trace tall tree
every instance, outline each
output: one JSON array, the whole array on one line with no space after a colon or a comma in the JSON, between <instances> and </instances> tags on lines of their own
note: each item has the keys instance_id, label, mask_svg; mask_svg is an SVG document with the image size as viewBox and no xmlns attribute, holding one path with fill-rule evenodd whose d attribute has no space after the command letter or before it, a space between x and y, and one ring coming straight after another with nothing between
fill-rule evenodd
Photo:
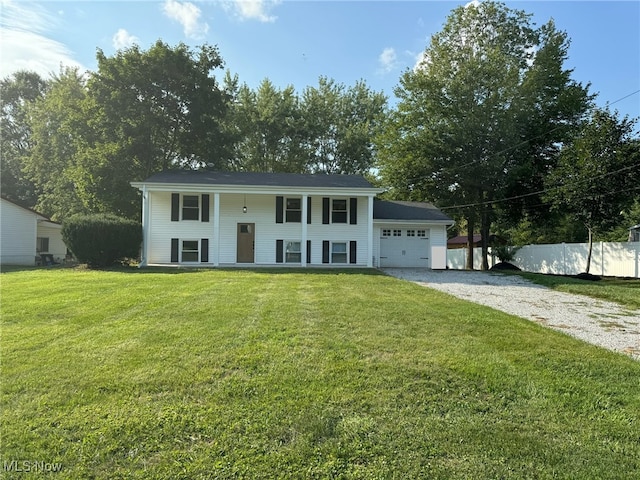
<instances>
[{"instance_id":1,"label":"tall tree","mask_svg":"<svg viewBox=\"0 0 640 480\"><path fill-rule=\"evenodd\" d=\"M50 80L50 85L46 95L36 100L28 110L29 122L31 133L30 137L31 147L23 162L24 175L35 187L38 196L36 209L58 221L76 213L86 213L90 211L90 206L82 196L83 185L87 180L87 175L78 164L78 151L83 149L88 130L84 106L86 98L86 88L83 76L76 68L65 68Z\"/></svg>"},{"instance_id":2,"label":"tall tree","mask_svg":"<svg viewBox=\"0 0 640 480\"><path fill-rule=\"evenodd\" d=\"M276 88L269 80L265 78L255 92L246 85L240 86L234 98L233 107L234 124L237 130L238 137L235 154L235 169L249 171L302 173L306 171L306 164L303 151L304 131L299 102L293 87L289 86L282 90Z\"/></svg>"},{"instance_id":3,"label":"tall tree","mask_svg":"<svg viewBox=\"0 0 640 480\"><path fill-rule=\"evenodd\" d=\"M483 268L488 268L487 252L490 224L496 217L496 202L508 198L511 191L522 193L534 191L553 161L553 145L566 137L567 133L588 108L590 99L586 89L570 79L570 71L562 68L568 47L567 37L550 22L537 30L531 25L530 15L495 2L483 2L453 9L442 31L433 36L420 64L403 75L395 92L400 101L390 120L387 132L380 137L381 173L384 180L401 197L435 201L455 214L466 218L469 237L473 235L476 223L480 224L483 241ZM466 267L473 268L472 249Z\"/></svg>"},{"instance_id":4,"label":"tall tree","mask_svg":"<svg viewBox=\"0 0 640 480\"><path fill-rule=\"evenodd\" d=\"M307 140L305 147L309 171L322 173L363 174L367 172L375 165L376 152L373 140L382 126L386 110L386 98L382 93L372 92L362 80L348 88L325 77L320 77L318 87L307 87L302 94L301 106Z\"/></svg>"},{"instance_id":5,"label":"tall tree","mask_svg":"<svg viewBox=\"0 0 640 480\"><path fill-rule=\"evenodd\" d=\"M33 144L28 113L29 107L37 100L42 98L47 88L47 81L34 72L22 70L4 78L0 82L0 159L0 189L3 195L29 206L34 206L37 201L37 197L34 186L24 175L22 171L25 157L29 155Z\"/></svg>"},{"instance_id":6,"label":"tall tree","mask_svg":"<svg viewBox=\"0 0 640 480\"><path fill-rule=\"evenodd\" d=\"M593 236L616 226L622 221L621 212L630 208L637 196L638 182L640 175L640 141L633 138L635 122L626 117L619 120L617 113L612 113L607 110L596 110L590 120L573 140L561 152L558 165L547 178L547 199L552 202L553 208L572 213L576 219L583 223L588 230L589 246L585 272L589 274L592 252Z\"/></svg>"},{"instance_id":7,"label":"tall tree","mask_svg":"<svg viewBox=\"0 0 640 480\"><path fill-rule=\"evenodd\" d=\"M82 162L87 171L91 171L92 179L85 194L92 199L94 210L110 212L129 217L139 216L139 200L128 182L143 179L155 172L171 168L211 168L226 169L231 154L224 122L228 105L227 95L219 85L213 73L223 62L215 46L204 45L194 50L183 44L172 47L158 40L149 50L143 51L137 46L122 50L112 57L106 57L100 49L97 54L98 69L88 81L90 113L94 139L82 156Z\"/></svg>"}]
</instances>

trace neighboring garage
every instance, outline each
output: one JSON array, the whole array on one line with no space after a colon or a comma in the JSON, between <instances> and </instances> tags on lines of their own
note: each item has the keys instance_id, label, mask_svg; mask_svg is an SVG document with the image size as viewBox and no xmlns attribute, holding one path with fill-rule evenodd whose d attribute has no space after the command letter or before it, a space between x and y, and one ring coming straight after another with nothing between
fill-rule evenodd
<instances>
[{"instance_id":1,"label":"neighboring garage","mask_svg":"<svg viewBox=\"0 0 640 480\"><path fill-rule=\"evenodd\" d=\"M374 205L373 219L374 227L374 265L381 267L418 267L434 269L446 269L447 229L455 222L431 204L419 202L391 201L375 200Z\"/></svg>"}]
</instances>

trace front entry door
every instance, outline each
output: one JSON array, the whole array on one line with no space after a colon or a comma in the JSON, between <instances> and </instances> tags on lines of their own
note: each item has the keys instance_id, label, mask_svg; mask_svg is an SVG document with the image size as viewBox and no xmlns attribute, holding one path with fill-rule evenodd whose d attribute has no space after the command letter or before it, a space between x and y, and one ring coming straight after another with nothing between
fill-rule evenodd
<instances>
[{"instance_id":1,"label":"front entry door","mask_svg":"<svg viewBox=\"0 0 640 480\"><path fill-rule=\"evenodd\" d=\"M255 223L237 223L237 263L254 263L255 235Z\"/></svg>"}]
</instances>

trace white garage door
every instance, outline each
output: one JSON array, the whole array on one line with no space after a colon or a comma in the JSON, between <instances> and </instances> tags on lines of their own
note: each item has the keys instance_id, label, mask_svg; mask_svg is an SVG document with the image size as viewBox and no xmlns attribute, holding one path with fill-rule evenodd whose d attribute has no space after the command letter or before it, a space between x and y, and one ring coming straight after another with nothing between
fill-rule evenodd
<instances>
[{"instance_id":1,"label":"white garage door","mask_svg":"<svg viewBox=\"0 0 640 480\"><path fill-rule=\"evenodd\" d=\"M429 229L405 228L381 228L380 247L380 267L423 267L430 268L430 252Z\"/></svg>"}]
</instances>

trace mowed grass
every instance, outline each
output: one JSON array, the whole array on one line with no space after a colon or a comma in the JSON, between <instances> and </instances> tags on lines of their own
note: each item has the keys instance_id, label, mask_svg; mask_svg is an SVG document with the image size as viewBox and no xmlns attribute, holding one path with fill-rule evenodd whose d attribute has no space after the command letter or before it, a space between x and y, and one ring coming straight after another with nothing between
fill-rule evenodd
<instances>
[{"instance_id":1,"label":"mowed grass","mask_svg":"<svg viewBox=\"0 0 640 480\"><path fill-rule=\"evenodd\" d=\"M519 272L517 273L535 283L560 291L568 293L584 295L616 303L631 309L640 309L640 279L626 279L610 277L604 277L598 281L588 281L564 276L539 274L535 273Z\"/></svg>"},{"instance_id":2,"label":"mowed grass","mask_svg":"<svg viewBox=\"0 0 640 480\"><path fill-rule=\"evenodd\" d=\"M164 270L96 271L65 269L14 271L1 274L2 302L1 454L5 478L41 478L41 473L17 472L6 467L13 461L60 463L63 471L50 475L60 479L351 478L470 478L636 478L640 473L640 363L521 319L370 271L284 271Z\"/></svg>"}]
</instances>

